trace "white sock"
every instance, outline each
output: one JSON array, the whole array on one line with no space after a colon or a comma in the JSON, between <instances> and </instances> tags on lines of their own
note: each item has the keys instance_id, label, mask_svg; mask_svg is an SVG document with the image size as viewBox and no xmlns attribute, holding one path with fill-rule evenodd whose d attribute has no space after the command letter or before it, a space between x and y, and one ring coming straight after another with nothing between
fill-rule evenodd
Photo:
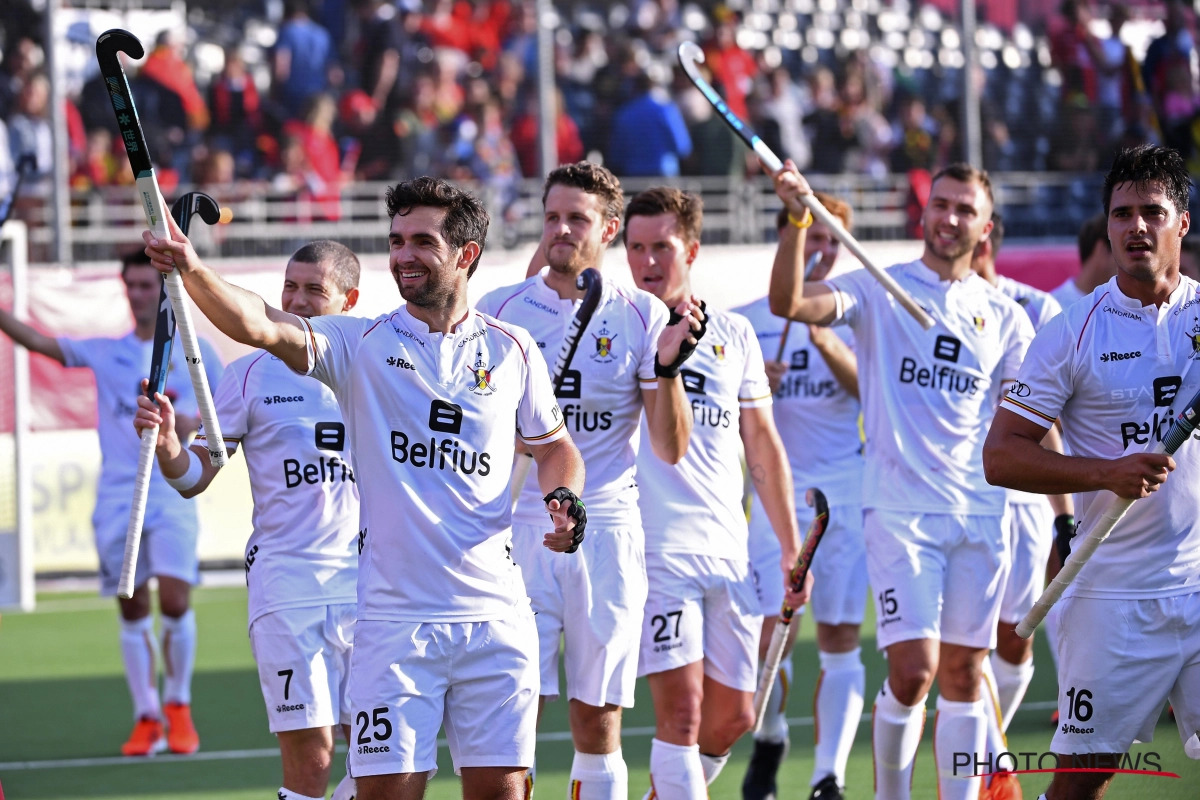
<instances>
[{"instance_id":1,"label":"white sock","mask_svg":"<svg viewBox=\"0 0 1200 800\"><path fill-rule=\"evenodd\" d=\"M993 651L989 660L996 679L996 690L1002 719L1001 730L1006 731L1022 701L1033 678L1035 668L1032 658L1020 664L1012 664Z\"/></svg>"},{"instance_id":2,"label":"white sock","mask_svg":"<svg viewBox=\"0 0 1200 800\"><path fill-rule=\"evenodd\" d=\"M1007 743L1001 725L1001 717L998 698L995 689L995 677L989 659L984 659L982 666L982 674L980 688L980 696L983 703L986 720L985 753L984 760L989 760L994 768L996 760L1000 754L1007 751ZM990 786L990 779L984 779L984 787ZM990 772L994 769L981 770L978 772Z\"/></svg>"},{"instance_id":3,"label":"white sock","mask_svg":"<svg viewBox=\"0 0 1200 800\"><path fill-rule=\"evenodd\" d=\"M119 640L127 681L133 702L135 719L146 717L161 719L161 708L157 685L156 663L157 647L153 626L153 617L149 616L135 621L121 620Z\"/></svg>"},{"instance_id":4,"label":"white sock","mask_svg":"<svg viewBox=\"0 0 1200 800\"><path fill-rule=\"evenodd\" d=\"M194 612L190 607L181 617L162 616L162 648L165 674L163 698L166 703L190 704L190 692L196 652L196 626Z\"/></svg>"},{"instance_id":5,"label":"white sock","mask_svg":"<svg viewBox=\"0 0 1200 800\"><path fill-rule=\"evenodd\" d=\"M754 736L756 740L775 744L784 743L789 740L789 730L785 714L788 696L793 674L792 661L790 655L782 660L779 672L773 684L764 713L763 724Z\"/></svg>"},{"instance_id":6,"label":"white sock","mask_svg":"<svg viewBox=\"0 0 1200 800\"><path fill-rule=\"evenodd\" d=\"M291 790L281 787L278 791L277 800L324 800L324 797L316 798L303 795Z\"/></svg>"},{"instance_id":7,"label":"white sock","mask_svg":"<svg viewBox=\"0 0 1200 800\"><path fill-rule=\"evenodd\" d=\"M815 786L828 775L834 775L839 786L845 786L847 762L863 709L865 686L865 669L861 660L861 647L852 651L838 654L819 652L821 670L814 702L815 763L811 785Z\"/></svg>"},{"instance_id":8,"label":"white sock","mask_svg":"<svg viewBox=\"0 0 1200 800\"><path fill-rule=\"evenodd\" d=\"M972 702L957 702L938 696L934 738L934 753L938 772L939 800L977 800L981 790L981 778L975 776L976 772L986 772L985 764L976 765L975 761L986 761L985 749L987 723L983 699ZM955 757L964 753L971 754L972 764L964 766L959 762L956 773ZM937 747L940 740L942 747Z\"/></svg>"},{"instance_id":9,"label":"white sock","mask_svg":"<svg viewBox=\"0 0 1200 800\"><path fill-rule=\"evenodd\" d=\"M356 781L347 773L336 786L329 800L353 800L357 793Z\"/></svg>"},{"instance_id":10,"label":"white sock","mask_svg":"<svg viewBox=\"0 0 1200 800\"><path fill-rule=\"evenodd\" d=\"M725 766L731 754L727 752L725 755L715 756L702 753L699 756L703 771L704 778L706 786L711 785L719 775Z\"/></svg>"},{"instance_id":11,"label":"white sock","mask_svg":"<svg viewBox=\"0 0 1200 800\"><path fill-rule=\"evenodd\" d=\"M873 713L872 735L876 796L890 800L908 800L911 795L912 771L924 726L926 697L922 697L914 706L907 706L896 700L885 678L885 683L876 698Z\"/></svg>"},{"instance_id":12,"label":"white sock","mask_svg":"<svg viewBox=\"0 0 1200 800\"><path fill-rule=\"evenodd\" d=\"M622 751L619 749L612 753L604 754L587 754L576 751L571 769L567 797L571 800L628 800L628 771L622 756Z\"/></svg>"},{"instance_id":13,"label":"white sock","mask_svg":"<svg viewBox=\"0 0 1200 800\"><path fill-rule=\"evenodd\" d=\"M524 793L523 800L532 800L534 793L534 788L536 780L536 758L527 771L524 783ZM330 800L336 800L334 797Z\"/></svg>"},{"instance_id":14,"label":"white sock","mask_svg":"<svg viewBox=\"0 0 1200 800\"><path fill-rule=\"evenodd\" d=\"M651 788L649 796L657 800L705 800L707 793L704 770L698 745L686 746L673 745L654 738L651 745L650 764L650 774Z\"/></svg>"}]
</instances>

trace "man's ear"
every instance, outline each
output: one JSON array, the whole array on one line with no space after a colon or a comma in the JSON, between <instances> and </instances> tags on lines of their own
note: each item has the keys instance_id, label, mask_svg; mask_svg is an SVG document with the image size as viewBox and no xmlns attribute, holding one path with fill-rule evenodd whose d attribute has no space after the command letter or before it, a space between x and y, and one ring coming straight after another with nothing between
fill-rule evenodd
<instances>
[{"instance_id":1,"label":"man's ear","mask_svg":"<svg viewBox=\"0 0 1200 800\"><path fill-rule=\"evenodd\" d=\"M351 288L346 294L346 298L342 310L343 313L350 311L356 306L360 296L360 292L358 288Z\"/></svg>"},{"instance_id":2,"label":"man's ear","mask_svg":"<svg viewBox=\"0 0 1200 800\"><path fill-rule=\"evenodd\" d=\"M687 250L687 263L690 269L698 255L700 244L699 240L689 243Z\"/></svg>"},{"instance_id":3,"label":"man's ear","mask_svg":"<svg viewBox=\"0 0 1200 800\"><path fill-rule=\"evenodd\" d=\"M619 217L614 217L606 220L604 225L604 229L602 235L602 240L603 244L608 245L614 241L621 228L621 221Z\"/></svg>"},{"instance_id":4,"label":"man's ear","mask_svg":"<svg viewBox=\"0 0 1200 800\"><path fill-rule=\"evenodd\" d=\"M457 266L461 269L469 269L470 267L480 255L482 250L479 244L474 241L469 241L464 245L460 251L459 262Z\"/></svg>"}]
</instances>

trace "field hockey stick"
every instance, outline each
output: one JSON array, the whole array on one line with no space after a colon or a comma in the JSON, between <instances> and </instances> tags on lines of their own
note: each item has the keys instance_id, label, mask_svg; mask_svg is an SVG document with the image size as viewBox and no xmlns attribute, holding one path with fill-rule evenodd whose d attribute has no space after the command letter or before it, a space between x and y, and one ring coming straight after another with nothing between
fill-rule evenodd
<instances>
[{"instance_id":1,"label":"field hockey stick","mask_svg":"<svg viewBox=\"0 0 1200 800\"><path fill-rule=\"evenodd\" d=\"M143 132L125 73L117 54L123 52L135 59L143 58L144 50L140 42L132 33L119 29L112 29L100 35L96 45L97 58L132 168L148 226L156 238L170 240L164 201L153 168ZM210 463L214 466L224 466L227 458L189 307L185 299L185 290L177 269L164 276L165 287L174 312L202 422L206 431Z\"/></svg>"},{"instance_id":2,"label":"field hockey stick","mask_svg":"<svg viewBox=\"0 0 1200 800\"><path fill-rule=\"evenodd\" d=\"M1095 502L1104 504L1099 513L1096 523L1089 532L1072 550L1059 573L1044 590L1032 608L1016 627L1017 635L1025 639L1030 637L1037 626L1060 598L1097 549L1108 537L1135 501L1107 493L1102 497L1098 497ZM1200 392L1198 392L1179 413L1165 436L1148 453L1173 455L1184 442L1188 440L1200 421Z\"/></svg>"},{"instance_id":3,"label":"field hockey stick","mask_svg":"<svg viewBox=\"0 0 1200 800\"><path fill-rule=\"evenodd\" d=\"M135 589L136 568L159 427L142 429L134 489L118 591L120 597L129 599ZM176 318L166 290L165 280L161 286L147 391L147 397L153 400L156 394L164 393L176 328ZM178 199L172 207L172 214L184 235L189 232L191 216L198 212L202 220L211 225L228 221L233 215L226 209L221 209L213 199L204 193L192 192Z\"/></svg>"},{"instance_id":4,"label":"field hockey stick","mask_svg":"<svg viewBox=\"0 0 1200 800\"><path fill-rule=\"evenodd\" d=\"M782 332L775 362L782 362L792 323L792 320L788 319ZM821 252L815 252L810 258L805 267L804 278L806 281L821 260L823 255Z\"/></svg>"},{"instance_id":5,"label":"field hockey stick","mask_svg":"<svg viewBox=\"0 0 1200 800\"><path fill-rule=\"evenodd\" d=\"M790 626L796 611L785 602L772 631L771 639L754 696L755 723L754 733L758 732L762 726L768 701L781 664ZM829 508L826 498L820 490L813 488L808 490L807 497L808 504L814 509L814 517L809 526L801 552L789 577L792 591L798 592L802 590L814 556L828 526L829 518Z\"/></svg>"},{"instance_id":6,"label":"field hockey stick","mask_svg":"<svg viewBox=\"0 0 1200 800\"><path fill-rule=\"evenodd\" d=\"M783 163L748 125L733 113L724 101L697 69L697 64L705 62L703 50L693 42L684 42L679 46L678 57L681 65L691 81L736 133L753 151L772 176L783 168ZM923 308L887 273L874 264L859 243L812 193L799 195L799 199L818 221L829 228L836 238L849 249L884 288L926 331L932 328L935 322Z\"/></svg>"},{"instance_id":7,"label":"field hockey stick","mask_svg":"<svg viewBox=\"0 0 1200 800\"><path fill-rule=\"evenodd\" d=\"M569 369L583 334L598 307L602 294L603 280L599 272L593 268L587 268L576 278L576 287L585 293L566 333L552 372L552 386L556 397L560 395ZM531 455L520 454L514 462L511 489L512 506L514 510L532 467L533 460Z\"/></svg>"}]
</instances>

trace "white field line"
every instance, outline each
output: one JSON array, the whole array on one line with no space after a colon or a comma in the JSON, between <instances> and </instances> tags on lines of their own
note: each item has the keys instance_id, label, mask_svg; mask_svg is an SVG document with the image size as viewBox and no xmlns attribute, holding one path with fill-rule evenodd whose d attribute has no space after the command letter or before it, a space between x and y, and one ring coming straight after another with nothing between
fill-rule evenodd
<instances>
[{"instance_id":1,"label":"white field line","mask_svg":"<svg viewBox=\"0 0 1200 800\"><path fill-rule=\"evenodd\" d=\"M107 757L10 762L0 762L0 772L8 771L37 770L115 766L140 766L186 762L235 760L279 757L278 748L251 749L201 752L191 755L161 755L147 758ZM571 735L569 731L539 733L536 741L543 742L570 741ZM1057 708L1057 701L1023 703L1019 711L1043 711ZM642 737L654 735L654 727L633 727L622 730L623 737ZM789 726L810 727L813 723L813 716L788 719ZM865 723L871 719L871 714L863 714L860 721ZM447 745L445 739L439 739L437 743L439 747ZM338 745L337 752L345 752L345 746Z\"/></svg>"}]
</instances>

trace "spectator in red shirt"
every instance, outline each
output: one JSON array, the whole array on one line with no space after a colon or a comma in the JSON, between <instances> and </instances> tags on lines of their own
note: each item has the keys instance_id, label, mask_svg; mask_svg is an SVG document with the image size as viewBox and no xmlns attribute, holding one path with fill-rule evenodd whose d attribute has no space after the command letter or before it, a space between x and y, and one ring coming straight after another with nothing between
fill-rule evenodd
<instances>
[{"instance_id":1,"label":"spectator in red shirt","mask_svg":"<svg viewBox=\"0 0 1200 800\"><path fill-rule=\"evenodd\" d=\"M725 100L731 111L742 119L747 119L746 97L753 87L753 81L759 72L754 57L737 46L735 20L728 17L717 26L714 41L707 49L706 57L710 64L714 77L725 87Z\"/></svg>"},{"instance_id":2,"label":"spectator in red shirt","mask_svg":"<svg viewBox=\"0 0 1200 800\"><path fill-rule=\"evenodd\" d=\"M320 219L335 220L340 218L340 190L342 175L339 150L331 129L337 114L336 104L329 95L322 93L313 97L304 121L288 121L283 128L284 135L299 142L309 169L306 176L310 191L317 206L316 214Z\"/></svg>"},{"instance_id":3,"label":"spectator in red shirt","mask_svg":"<svg viewBox=\"0 0 1200 800\"><path fill-rule=\"evenodd\" d=\"M531 95L527 101L524 113L517 118L513 124L511 132L511 140L516 150L522 174L527 177L538 176L543 172L540 168L540 119L537 98ZM558 165L577 162L583 159L584 149L579 130L574 121L564 110L561 92L556 92L557 112L556 136Z\"/></svg>"}]
</instances>

